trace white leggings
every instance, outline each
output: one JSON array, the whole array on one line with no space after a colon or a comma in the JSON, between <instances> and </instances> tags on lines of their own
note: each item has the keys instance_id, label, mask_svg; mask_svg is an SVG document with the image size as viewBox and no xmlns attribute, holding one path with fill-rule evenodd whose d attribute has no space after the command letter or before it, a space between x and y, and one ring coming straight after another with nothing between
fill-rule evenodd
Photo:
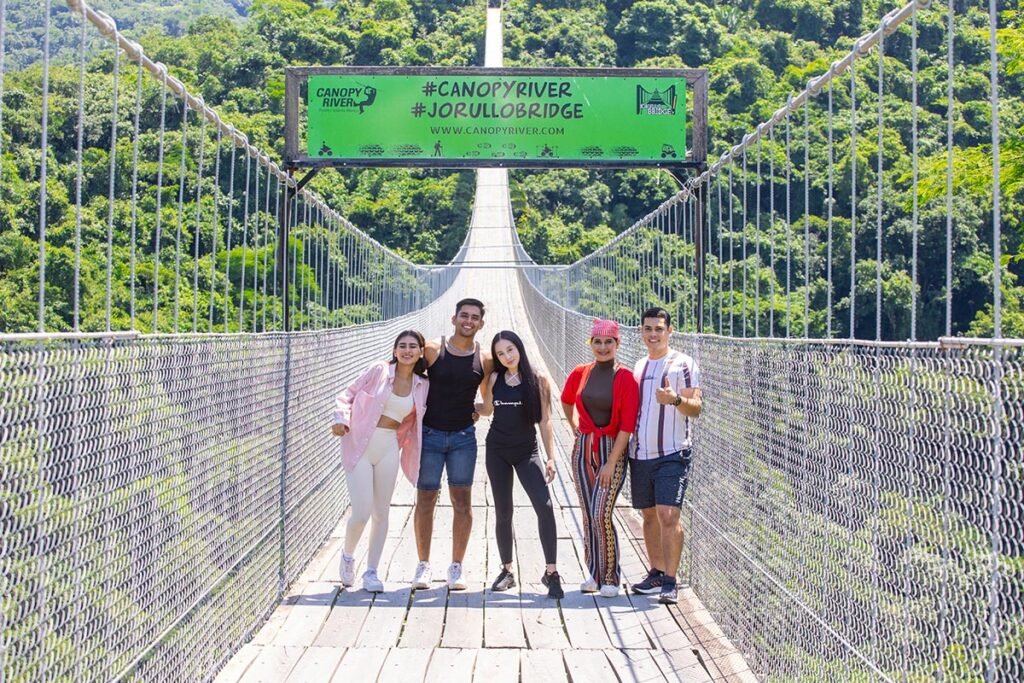
<instances>
[{"instance_id":1,"label":"white leggings","mask_svg":"<svg viewBox=\"0 0 1024 683\"><path fill-rule=\"evenodd\" d=\"M400 462L396 431L378 427L371 436L366 451L350 472L345 472L351 504L351 513L347 525L344 550L347 555L352 556L367 522L372 518L367 564L367 568L377 569L380 560L388 529L389 509L395 485Z\"/></svg>"}]
</instances>

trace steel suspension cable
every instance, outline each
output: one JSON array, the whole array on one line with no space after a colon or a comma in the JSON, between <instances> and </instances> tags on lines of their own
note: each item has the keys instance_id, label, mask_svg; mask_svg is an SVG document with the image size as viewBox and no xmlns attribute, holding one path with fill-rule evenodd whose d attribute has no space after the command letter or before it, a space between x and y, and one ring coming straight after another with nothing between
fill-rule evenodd
<instances>
[{"instance_id":1,"label":"steel suspension cable","mask_svg":"<svg viewBox=\"0 0 1024 683\"><path fill-rule=\"evenodd\" d=\"M136 94L133 127L132 152L132 183L130 233L130 271L129 276L130 298L130 329L136 329L136 254L138 219L138 180L141 112L143 93L142 84L143 76L142 65L138 64L136 75ZM84 100L84 72L83 74L82 87L79 94L80 98ZM80 207L82 197L78 196L76 204ZM82 21L84 41L85 20L83 16Z\"/></svg>"},{"instance_id":2,"label":"steel suspension cable","mask_svg":"<svg viewBox=\"0 0 1024 683\"><path fill-rule=\"evenodd\" d=\"M40 182L39 199L40 203L38 227L39 247L39 281L38 304L38 332L45 333L45 289L47 202L47 178L49 145L48 140L49 114L49 79L50 57L51 0L46 0L42 51L42 100L40 154Z\"/></svg>"},{"instance_id":3,"label":"steel suspension cable","mask_svg":"<svg viewBox=\"0 0 1024 683\"><path fill-rule=\"evenodd\" d=\"M181 149L179 171L179 181L175 247L174 307L173 312L173 331L176 335L179 331L180 299L181 261L181 249L185 197L188 139L188 107L186 103L182 108L181 131Z\"/></svg>"},{"instance_id":4,"label":"steel suspension cable","mask_svg":"<svg viewBox=\"0 0 1024 683\"><path fill-rule=\"evenodd\" d=\"M86 23L83 18L79 35L78 63L79 69L79 85L76 130L75 206L74 268L73 279L73 314L72 329L76 332L80 331L80 294L81 286L80 279L82 238L82 201L83 169L85 78ZM0 66L2 66L3 47L0 43ZM4 21L4 17L0 13L0 24ZM2 68L0 68L0 81L2 81ZM2 122L0 122L0 131L2 131Z\"/></svg>"},{"instance_id":5,"label":"steel suspension cable","mask_svg":"<svg viewBox=\"0 0 1024 683\"><path fill-rule=\"evenodd\" d=\"M157 179L155 217L155 235L153 289L152 332L159 332L159 297L162 227L162 200L164 156L165 146L167 81L167 72L165 68L162 74L161 86L158 145Z\"/></svg>"}]
</instances>

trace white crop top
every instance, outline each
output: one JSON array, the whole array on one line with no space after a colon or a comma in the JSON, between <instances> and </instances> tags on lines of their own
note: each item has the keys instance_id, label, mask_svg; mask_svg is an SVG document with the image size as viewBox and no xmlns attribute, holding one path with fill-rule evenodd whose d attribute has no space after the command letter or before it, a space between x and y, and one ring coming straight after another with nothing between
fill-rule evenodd
<instances>
[{"instance_id":1,"label":"white crop top","mask_svg":"<svg viewBox=\"0 0 1024 683\"><path fill-rule=\"evenodd\" d=\"M392 392L386 400L383 410L382 415L398 422L400 422L413 411L414 403L412 393L404 397L396 395Z\"/></svg>"}]
</instances>

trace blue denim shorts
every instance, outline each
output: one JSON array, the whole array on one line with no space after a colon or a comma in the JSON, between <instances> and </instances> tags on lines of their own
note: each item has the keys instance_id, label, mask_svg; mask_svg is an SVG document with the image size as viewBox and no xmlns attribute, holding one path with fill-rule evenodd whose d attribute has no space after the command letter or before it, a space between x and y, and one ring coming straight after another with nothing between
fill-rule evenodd
<instances>
[{"instance_id":1,"label":"blue denim shorts","mask_svg":"<svg viewBox=\"0 0 1024 683\"><path fill-rule=\"evenodd\" d=\"M688 483L690 467L692 462L692 450L686 450L647 460L629 459L632 504L635 509L643 509L661 505L681 507Z\"/></svg>"},{"instance_id":2,"label":"blue denim shorts","mask_svg":"<svg viewBox=\"0 0 1024 683\"><path fill-rule=\"evenodd\" d=\"M416 488L425 491L435 491L440 489L442 471L447 467L448 486L472 486L477 455L477 444L475 426L470 426L462 430L450 432L433 429L425 426L422 433L422 444L419 474Z\"/></svg>"}]
</instances>

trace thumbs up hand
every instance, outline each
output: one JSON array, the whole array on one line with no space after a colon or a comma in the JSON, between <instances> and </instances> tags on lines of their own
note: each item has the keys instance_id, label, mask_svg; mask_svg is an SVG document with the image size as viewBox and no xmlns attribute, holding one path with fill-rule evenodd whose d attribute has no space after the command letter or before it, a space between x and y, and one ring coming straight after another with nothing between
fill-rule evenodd
<instances>
[{"instance_id":1,"label":"thumbs up hand","mask_svg":"<svg viewBox=\"0 0 1024 683\"><path fill-rule=\"evenodd\" d=\"M678 396L673 389L669 386L668 378L666 374L661 387L656 390L656 401L662 405L672 405Z\"/></svg>"}]
</instances>

